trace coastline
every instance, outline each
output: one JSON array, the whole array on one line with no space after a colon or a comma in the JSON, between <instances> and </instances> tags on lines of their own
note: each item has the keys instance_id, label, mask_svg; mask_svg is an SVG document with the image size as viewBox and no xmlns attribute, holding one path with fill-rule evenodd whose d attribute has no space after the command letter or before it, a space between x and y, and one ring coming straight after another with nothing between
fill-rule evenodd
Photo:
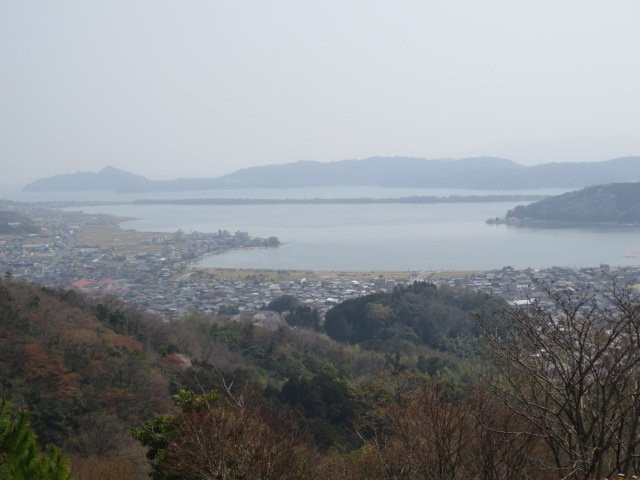
<instances>
[{"instance_id":1,"label":"coastline","mask_svg":"<svg viewBox=\"0 0 640 480\"><path fill-rule=\"evenodd\" d=\"M503 225L521 227L556 228L588 228L609 227L607 228L616 227L626 229L640 228L640 223L605 222L589 222L571 221L549 220L540 220L528 218L518 219L520 218L501 218L497 217L484 220L487 225Z\"/></svg>"},{"instance_id":2,"label":"coastline","mask_svg":"<svg viewBox=\"0 0 640 480\"><path fill-rule=\"evenodd\" d=\"M373 280L380 278L399 280L447 278L464 278L480 272L476 271L386 271L382 270L360 271L355 271L296 269L271 269L249 268L235 268L199 267L190 264L188 268L191 275L207 276L229 280L238 280L257 279L277 281L299 281L303 279L312 280L356 280L360 281Z\"/></svg>"}]
</instances>

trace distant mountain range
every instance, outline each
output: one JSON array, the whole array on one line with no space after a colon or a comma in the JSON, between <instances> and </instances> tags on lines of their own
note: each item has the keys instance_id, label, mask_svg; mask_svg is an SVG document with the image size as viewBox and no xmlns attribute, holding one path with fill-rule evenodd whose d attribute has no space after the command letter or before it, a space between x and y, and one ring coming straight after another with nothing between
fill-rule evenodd
<instances>
[{"instance_id":1,"label":"distant mountain range","mask_svg":"<svg viewBox=\"0 0 640 480\"><path fill-rule=\"evenodd\" d=\"M173 180L157 181L108 166L99 172L80 172L43 178L27 185L23 190L30 192L63 191L103 191L128 192L214 190L221 189L351 186L370 186L408 188L448 188L481 189L578 188L596 184L629 181L640 181L640 157L626 157L600 162L570 163L550 163L533 166L524 166L507 159L492 157L480 157L460 159L437 159L433 160L405 157L373 157L365 159L336 161L328 163L305 161L276 165L268 165L243 169L215 178L182 178Z\"/></svg>"},{"instance_id":2,"label":"distant mountain range","mask_svg":"<svg viewBox=\"0 0 640 480\"><path fill-rule=\"evenodd\" d=\"M51 192L74 191L147 191L155 183L145 177L111 167L106 167L98 172L78 172L70 174L57 175L40 179L29 184L24 187L22 191L31 192Z\"/></svg>"},{"instance_id":3,"label":"distant mountain range","mask_svg":"<svg viewBox=\"0 0 640 480\"><path fill-rule=\"evenodd\" d=\"M534 223L543 224L547 223L552 224L640 224L640 182L590 186L584 189L555 196L524 206L519 206L507 213L504 221L497 219L488 222L497 223L529 224Z\"/></svg>"}]
</instances>

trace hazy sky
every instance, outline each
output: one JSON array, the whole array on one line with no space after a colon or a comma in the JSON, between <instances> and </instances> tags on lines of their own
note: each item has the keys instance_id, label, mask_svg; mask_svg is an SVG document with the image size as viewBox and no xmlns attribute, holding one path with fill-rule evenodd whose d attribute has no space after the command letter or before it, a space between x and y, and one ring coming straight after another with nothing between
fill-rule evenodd
<instances>
[{"instance_id":1,"label":"hazy sky","mask_svg":"<svg viewBox=\"0 0 640 480\"><path fill-rule=\"evenodd\" d=\"M380 155L404 155L426 157L485 155L507 156L521 162L594 160L640 153L640 0L518 0L316 1L240 0L54 1L0 0L0 183L23 182L50 174L99 169L108 164L156 178L217 175L245 166L301 160L332 160Z\"/></svg>"}]
</instances>

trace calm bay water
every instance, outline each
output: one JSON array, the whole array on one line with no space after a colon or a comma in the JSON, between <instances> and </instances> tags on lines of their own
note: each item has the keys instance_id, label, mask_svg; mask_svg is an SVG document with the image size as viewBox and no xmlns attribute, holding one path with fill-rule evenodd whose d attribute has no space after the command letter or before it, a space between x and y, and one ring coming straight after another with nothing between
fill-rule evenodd
<instances>
[{"instance_id":1,"label":"calm bay water","mask_svg":"<svg viewBox=\"0 0 640 480\"><path fill-rule=\"evenodd\" d=\"M207 257L200 262L201 266L212 267L336 270L484 270L510 265L515 267L586 266L607 263L613 265L640 265L640 229L624 228L527 228L484 224L487 218L502 216L517 204L513 202L493 203L322 205L122 205L83 207L83 211L104 213L137 218L122 224L123 228L147 231L197 231L212 232L221 229L246 231L255 236L277 236L284 244L280 248L239 250ZM474 192L451 191L435 193L431 190L418 193L423 195L478 194ZM381 191L368 196L387 197L416 194ZM296 198L291 191L279 192L279 198ZM342 197L367 196L352 190ZM306 198L318 198L322 196L306 190ZM261 194L248 195L244 198L267 198ZM224 198L241 197L237 195L215 195Z\"/></svg>"}]
</instances>

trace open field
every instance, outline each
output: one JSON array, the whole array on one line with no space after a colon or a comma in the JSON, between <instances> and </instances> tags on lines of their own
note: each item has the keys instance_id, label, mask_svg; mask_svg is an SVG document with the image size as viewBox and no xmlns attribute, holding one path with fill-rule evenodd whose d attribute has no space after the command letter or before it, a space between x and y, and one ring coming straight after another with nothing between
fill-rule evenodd
<instances>
[{"instance_id":1,"label":"open field","mask_svg":"<svg viewBox=\"0 0 640 480\"><path fill-rule=\"evenodd\" d=\"M133 254L150 251L154 250L153 239L159 235L166 236L166 234L160 234L152 232L141 232L129 229L122 229L119 225L115 224L107 224L87 225L79 232L75 236L76 245L83 245L102 248L113 248L116 253L123 254Z\"/></svg>"},{"instance_id":2,"label":"open field","mask_svg":"<svg viewBox=\"0 0 640 480\"><path fill-rule=\"evenodd\" d=\"M276 283L290 281L299 281L303 279L318 281L319 280L351 280L368 281L383 277L388 279L405 280L416 278L422 278L426 279L444 277L466 277L471 275L475 272L441 272L371 271L367 272L359 271L324 271L302 270L282 270L248 269L214 268L200 269L196 267L191 267L193 276L200 277L210 277L228 280L257 280Z\"/></svg>"}]
</instances>

